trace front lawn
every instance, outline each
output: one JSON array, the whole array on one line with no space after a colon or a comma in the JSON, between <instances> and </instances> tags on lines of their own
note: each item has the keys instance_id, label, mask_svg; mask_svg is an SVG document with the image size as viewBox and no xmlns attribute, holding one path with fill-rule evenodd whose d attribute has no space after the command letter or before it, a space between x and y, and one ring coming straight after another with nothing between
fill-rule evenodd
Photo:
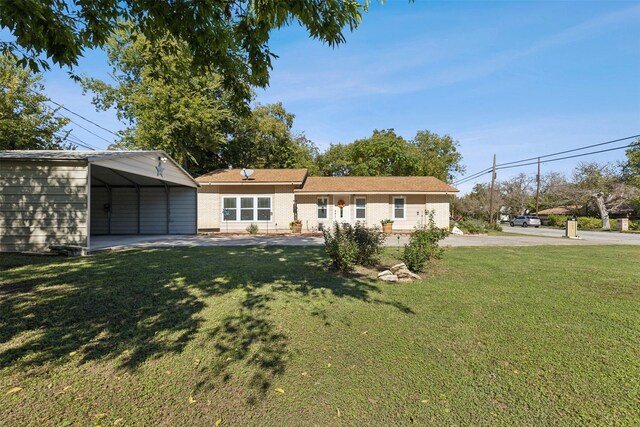
<instances>
[{"instance_id":1,"label":"front lawn","mask_svg":"<svg viewBox=\"0 0 640 427\"><path fill-rule=\"evenodd\" d=\"M494 425L632 425L640 422L640 247L551 246L519 248L450 248L421 283L382 284L357 275L345 279L327 271L323 248L188 248L120 251L81 258L36 257L0 255L0 425L214 425L220 419L220 425ZM393 261L395 248L387 251L387 262Z\"/></svg>"}]
</instances>

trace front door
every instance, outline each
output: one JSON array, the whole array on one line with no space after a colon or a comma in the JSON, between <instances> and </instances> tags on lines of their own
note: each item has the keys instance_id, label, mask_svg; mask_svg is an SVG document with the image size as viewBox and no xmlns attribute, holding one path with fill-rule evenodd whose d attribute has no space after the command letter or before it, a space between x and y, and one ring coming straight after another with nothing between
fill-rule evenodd
<instances>
[{"instance_id":1,"label":"front door","mask_svg":"<svg viewBox=\"0 0 640 427\"><path fill-rule=\"evenodd\" d=\"M350 223L350 211L351 207L349 201L350 201L348 196L334 196L334 221L337 221L339 223Z\"/></svg>"}]
</instances>

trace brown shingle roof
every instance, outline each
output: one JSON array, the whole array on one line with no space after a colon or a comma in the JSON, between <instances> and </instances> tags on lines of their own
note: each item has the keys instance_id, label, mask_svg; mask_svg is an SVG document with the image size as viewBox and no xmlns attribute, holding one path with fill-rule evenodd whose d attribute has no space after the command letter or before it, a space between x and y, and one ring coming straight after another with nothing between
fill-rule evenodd
<instances>
[{"instance_id":1,"label":"brown shingle roof","mask_svg":"<svg viewBox=\"0 0 640 427\"><path fill-rule=\"evenodd\" d=\"M242 169L219 169L207 173L196 178L196 182L203 183L228 184L249 183L302 183L306 177L307 169L255 169L249 180L245 179L241 174Z\"/></svg>"},{"instance_id":2,"label":"brown shingle roof","mask_svg":"<svg viewBox=\"0 0 640 427\"><path fill-rule=\"evenodd\" d=\"M405 193L458 192L457 189L434 177L426 176L386 176L384 177L308 177L305 182L302 188L294 190L297 193Z\"/></svg>"}]
</instances>

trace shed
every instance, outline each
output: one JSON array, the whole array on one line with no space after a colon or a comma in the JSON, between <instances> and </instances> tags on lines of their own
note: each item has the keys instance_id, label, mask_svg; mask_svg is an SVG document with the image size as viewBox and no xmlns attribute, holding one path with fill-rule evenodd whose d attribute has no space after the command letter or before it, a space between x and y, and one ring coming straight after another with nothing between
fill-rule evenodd
<instances>
[{"instance_id":1,"label":"shed","mask_svg":"<svg viewBox=\"0 0 640 427\"><path fill-rule=\"evenodd\" d=\"M74 245L91 249L91 236L110 235L169 234L195 234L197 225L197 184L193 178L163 151L51 151L34 150L30 151L0 151L0 251L12 252L25 251L45 251L52 245Z\"/></svg>"}]
</instances>

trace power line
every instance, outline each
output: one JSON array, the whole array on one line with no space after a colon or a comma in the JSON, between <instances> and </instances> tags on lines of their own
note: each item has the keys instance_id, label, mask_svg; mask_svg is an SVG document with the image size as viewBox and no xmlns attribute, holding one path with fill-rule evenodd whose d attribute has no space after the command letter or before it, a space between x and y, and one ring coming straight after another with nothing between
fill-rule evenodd
<instances>
[{"instance_id":1,"label":"power line","mask_svg":"<svg viewBox=\"0 0 640 427\"><path fill-rule=\"evenodd\" d=\"M505 169L536 164L539 158L540 159L546 158L568 153L579 151L586 149L605 145L623 141L635 138L640 138L640 134L630 136L600 143L585 146L541 156L537 156L525 159L503 163L496 166L496 170L501 169ZM560 158L541 161L541 163L546 163L554 161L567 159L616 150L624 148L629 148L632 144L626 146L580 154L573 156L567 156ZM454 183L454 185L460 185L476 179L483 175L491 172L492 168L488 168L479 172L463 177Z\"/></svg>"},{"instance_id":2,"label":"power line","mask_svg":"<svg viewBox=\"0 0 640 427\"><path fill-rule=\"evenodd\" d=\"M599 146L606 145L631 139L640 137L640 134L635 135L613 140L581 147L563 151L545 155L541 156L536 156L531 158L515 161L504 163L497 165L497 167L535 160L537 161L538 158L545 158L568 153L582 150Z\"/></svg>"},{"instance_id":3,"label":"power line","mask_svg":"<svg viewBox=\"0 0 640 427\"><path fill-rule=\"evenodd\" d=\"M557 158L542 161L539 163L546 163L574 158L595 154L612 151L628 148L633 146L633 144L628 144L628 145L607 149L601 150L585 153ZM502 169L506 169L524 166L536 164L537 161L533 162L508 166L497 167L496 170Z\"/></svg>"},{"instance_id":4,"label":"power line","mask_svg":"<svg viewBox=\"0 0 640 427\"><path fill-rule=\"evenodd\" d=\"M110 144L114 141L110 141L81 125L75 121L68 117L63 115L59 115L61 116L68 119L72 123L79 127L85 131L106 142Z\"/></svg>"},{"instance_id":5,"label":"power line","mask_svg":"<svg viewBox=\"0 0 640 427\"><path fill-rule=\"evenodd\" d=\"M119 136L117 133L110 130L79 114L60 104L55 101L54 101L47 97L47 100L57 106L84 120L105 131L115 136Z\"/></svg>"}]
</instances>

